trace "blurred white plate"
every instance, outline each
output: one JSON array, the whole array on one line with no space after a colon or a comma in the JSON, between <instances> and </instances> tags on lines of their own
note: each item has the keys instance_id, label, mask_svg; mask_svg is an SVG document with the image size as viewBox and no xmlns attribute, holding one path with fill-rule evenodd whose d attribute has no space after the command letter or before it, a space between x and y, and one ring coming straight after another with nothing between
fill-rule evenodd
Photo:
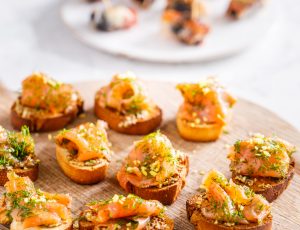
<instances>
[{"instance_id":1,"label":"blurred white plate","mask_svg":"<svg viewBox=\"0 0 300 230\"><path fill-rule=\"evenodd\" d=\"M163 0L156 0L156 2L149 10L139 10L139 20L137 25L128 30L112 32L103 32L95 30L89 23L91 10L97 7L102 7L101 2L91 4L80 0L67 0L63 5L61 11L62 18L65 23L79 39L88 45L95 48L112 54L125 56L130 58L148 61L168 63L176 63L202 61L209 61L229 56L240 52L251 45L260 41L265 33L269 30L275 21L277 13L276 1L269 1L265 6L250 14L238 21L231 20L225 17L224 14L228 4L228 0L213 0L207 1L209 14L209 18L206 19L211 27L211 32L200 46L187 46L180 43L162 29L161 16L165 3ZM132 3L125 0L125 4L132 6Z\"/></svg>"}]
</instances>

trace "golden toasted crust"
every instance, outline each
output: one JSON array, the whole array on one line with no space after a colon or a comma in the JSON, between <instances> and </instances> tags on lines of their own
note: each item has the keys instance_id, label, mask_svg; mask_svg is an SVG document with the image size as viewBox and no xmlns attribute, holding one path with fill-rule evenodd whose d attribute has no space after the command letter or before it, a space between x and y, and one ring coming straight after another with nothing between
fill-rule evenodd
<instances>
[{"instance_id":1,"label":"golden toasted crust","mask_svg":"<svg viewBox=\"0 0 300 230\"><path fill-rule=\"evenodd\" d=\"M232 175L232 179L234 183L241 185L245 185L251 188L255 193L263 195L269 202L272 202L278 198L288 186L294 175L295 169L295 161L293 160L290 165L289 168L287 176L284 178L278 179L267 177L262 177L250 178L253 183L250 184L246 182L248 181L246 179L244 183L241 179L239 175L233 172Z\"/></svg>"},{"instance_id":2,"label":"golden toasted crust","mask_svg":"<svg viewBox=\"0 0 300 230\"><path fill-rule=\"evenodd\" d=\"M162 112L160 108L158 107L155 108L156 113L155 111L153 114L157 114L149 119L143 120L145 121L140 121L135 124L131 125L125 127L120 125L124 120L125 117L114 111L108 108L104 108L103 106L100 106L98 101L96 98L95 102L95 106L94 110L95 114L98 118L107 122L110 128L118 132L126 134L135 135L145 135L150 133L159 127L162 121Z\"/></svg>"},{"instance_id":3,"label":"golden toasted crust","mask_svg":"<svg viewBox=\"0 0 300 230\"><path fill-rule=\"evenodd\" d=\"M25 169L11 169L19 176L26 177L26 176L30 178L32 181L36 181L38 177L39 167L39 165L37 164L33 167L32 167ZM6 169L2 169L1 171L0 169L0 185L3 186L8 181L7 174L8 171L10 171Z\"/></svg>"},{"instance_id":4,"label":"golden toasted crust","mask_svg":"<svg viewBox=\"0 0 300 230\"><path fill-rule=\"evenodd\" d=\"M180 136L186 140L190 141L201 142L205 142L214 141L218 139L222 133L224 125L220 124L206 124L194 126L192 126L188 123L177 116L176 120L178 132L179 132Z\"/></svg>"},{"instance_id":5,"label":"golden toasted crust","mask_svg":"<svg viewBox=\"0 0 300 230\"><path fill-rule=\"evenodd\" d=\"M181 177L180 176L176 182L169 185L164 186L160 188L156 187L144 188L140 188L128 182L126 190L128 193L132 193L144 199L151 200L157 200L161 202L162 204L166 205L170 205L175 202L182 189L183 189L186 183L186 177L188 173L189 167L189 161L188 157L186 157L185 164L185 170L186 174Z\"/></svg>"},{"instance_id":6,"label":"golden toasted crust","mask_svg":"<svg viewBox=\"0 0 300 230\"><path fill-rule=\"evenodd\" d=\"M71 230L73 229L72 224L72 219L71 217L67 219L66 223L56 227L42 227L30 228L26 228L26 229L43 230ZM13 230L25 230L22 225L22 222L13 221L10 226L10 229ZM71 216L71 213L70 214Z\"/></svg>"},{"instance_id":7,"label":"golden toasted crust","mask_svg":"<svg viewBox=\"0 0 300 230\"><path fill-rule=\"evenodd\" d=\"M70 179L79 184L94 184L99 182L105 179L107 173L108 165L108 161L104 160L99 164L95 166L78 166L71 164L70 163L67 157L68 153L66 149L61 147L58 145L56 145L56 155L57 161L65 175L69 177Z\"/></svg>"},{"instance_id":8,"label":"golden toasted crust","mask_svg":"<svg viewBox=\"0 0 300 230\"><path fill-rule=\"evenodd\" d=\"M127 192L132 193L145 199L157 200L161 202L162 204L166 205L170 205L175 202L178 196L185 185L185 179L179 178L178 181L170 185L165 186L161 188L154 187L146 188L141 188L137 187L130 183L128 183Z\"/></svg>"},{"instance_id":9,"label":"golden toasted crust","mask_svg":"<svg viewBox=\"0 0 300 230\"><path fill-rule=\"evenodd\" d=\"M16 111L16 104L15 102L11 108L11 117L10 115L12 125L15 129L20 130L22 126L26 125L27 126L28 126L31 132L45 132L58 130L63 128L68 124L72 122L77 116L83 112L83 102L80 102L80 103L66 114L59 114L58 116L52 117L43 117L29 118L31 119L21 117Z\"/></svg>"},{"instance_id":10,"label":"golden toasted crust","mask_svg":"<svg viewBox=\"0 0 300 230\"><path fill-rule=\"evenodd\" d=\"M195 227L195 229L200 230L254 230L271 230L272 228L272 216L270 215L264 220L262 224L255 223L247 224L237 224L233 226L227 226L223 224L215 224L215 220L210 220L206 218L203 216L199 207L201 205L201 201L204 194L205 193L201 193L201 194L194 195L194 196L187 200L186 204L187 216L189 220Z\"/></svg>"},{"instance_id":11,"label":"golden toasted crust","mask_svg":"<svg viewBox=\"0 0 300 230\"><path fill-rule=\"evenodd\" d=\"M174 228L174 221L166 215L162 217L152 217L148 226L142 229L144 230L173 230ZM94 230L95 225L91 222L83 220L80 220L79 223L79 230ZM165 224L163 228L159 227L160 225L161 227L161 223Z\"/></svg>"}]
</instances>

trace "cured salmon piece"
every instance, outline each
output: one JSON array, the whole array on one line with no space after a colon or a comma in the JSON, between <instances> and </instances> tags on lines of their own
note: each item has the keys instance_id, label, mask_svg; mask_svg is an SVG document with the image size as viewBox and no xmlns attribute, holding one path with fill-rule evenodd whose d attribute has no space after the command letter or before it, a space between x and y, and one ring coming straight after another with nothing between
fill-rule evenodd
<instances>
[{"instance_id":1,"label":"cured salmon piece","mask_svg":"<svg viewBox=\"0 0 300 230\"><path fill-rule=\"evenodd\" d=\"M43 190L43 194L46 198L47 199L51 200L55 200L60 204L62 204L66 206L69 206L71 202L71 198L70 195L66 194L51 193L45 192Z\"/></svg>"},{"instance_id":2,"label":"cured salmon piece","mask_svg":"<svg viewBox=\"0 0 300 230\"><path fill-rule=\"evenodd\" d=\"M178 84L176 89L179 89L181 93L184 98L185 102L182 109L182 112L177 115L188 121L195 121L196 119L200 119L200 123L214 123L219 122L224 123L226 115L228 114L228 109L232 107L236 103L236 99L230 94L220 85L216 79L212 78L209 78L205 81L203 81L196 84Z\"/></svg>"},{"instance_id":3,"label":"cured salmon piece","mask_svg":"<svg viewBox=\"0 0 300 230\"><path fill-rule=\"evenodd\" d=\"M56 143L61 146L67 149L78 161L82 162L90 160L99 158L110 159L110 149L109 151L110 144L107 138L105 127L105 122L101 121L97 121L96 125L92 123L88 123L82 124L77 127L73 128L69 130L66 130L60 133L56 137Z\"/></svg>"},{"instance_id":4,"label":"cured salmon piece","mask_svg":"<svg viewBox=\"0 0 300 230\"><path fill-rule=\"evenodd\" d=\"M79 218L79 230L88 229L104 228L109 230L118 229L130 229L143 230L147 229L152 230L172 230L174 226L173 220L169 219L164 213L165 209L161 203L155 200L146 200L134 195L130 194L126 196L120 195L114 195L111 199L92 202L86 205L87 208L82 212Z\"/></svg>"},{"instance_id":5,"label":"cured salmon piece","mask_svg":"<svg viewBox=\"0 0 300 230\"><path fill-rule=\"evenodd\" d=\"M174 149L169 139L158 131L146 136L141 140L134 143L134 147L125 160L121 168L117 174L117 178L121 187L127 192L136 194L145 199L154 199L158 200L164 204L170 204L174 202L185 184L185 180L188 173L188 158L186 154Z\"/></svg>"},{"instance_id":6,"label":"cured salmon piece","mask_svg":"<svg viewBox=\"0 0 300 230\"><path fill-rule=\"evenodd\" d=\"M28 178L30 177L20 177L15 174L16 173L10 172L7 175L7 176L9 180L4 186L7 192L10 193L22 191L30 192L28 193L32 194L36 194L36 191L33 182Z\"/></svg>"},{"instance_id":7,"label":"cured salmon piece","mask_svg":"<svg viewBox=\"0 0 300 230\"><path fill-rule=\"evenodd\" d=\"M228 181L223 174L215 170L211 170L203 179L203 186L206 190L205 201L202 202L203 205L201 210L203 215L208 219L212 219L232 223L237 223L246 224L252 222L257 223L261 223L270 213L270 205L266 199L260 195L258 195L251 191L249 188L235 184L232 180Z\"/></svg>"},{"instance_id":8,"label":"cured salmon piece","mask_svg":"<svg viewBox=\"0 0 300 230\"><path fill-rule=\"evenodd\" d=\"M71 222L71 215L68 207L71 200L69 196L61 194L52 194L35 189L33 182L27 177L18 177L15 173L11 172L8 175L9 181L5 184L6 192L3 198L4 200L1 209L4 213L9 213L9 222L12 222L11 229L15 230L39 227L41 226L46 227L59 226L63 226L62 230L70 228ZM4 219L0 218L2 224L4 223Z\"/></svg>"},{"instance_id":9,"label":"cured salmon piece","mask_svg":"<svg viewBox=\"0 0 300 230\"><path fill-rule=\"evenodd\" d=\"M183 154L175 150L172 145L169 139L158 131L157 132L150 134L134 144L134 147L126 159L124 164L127 167L122 167L122 169L118 172L117 177L121 185L125 190L127 186L128 181L138 187L148 187L157 186L162 183L167 179L174 175L179 174L180 166L176 163L182 158L184 158Z\"/></svg>"},{"instance_id":10,"label":"cured salmon piece","mask_svg":"<svg viewBox=\"0 0 300 230\"><path fill-rule=\"evenodd\" d=\"M70 85L61 83L56 81L41 73L35 73L24 80L22 84L22 91L21 102L23 106L34 108L42 109L50 111L52 113L63 113L68 106L71 101L76 102L77 96L74 91L73 87Z\"/></svg>"},{"instance_id":11,"label":"cured salmon piece","mask_svg":"<svg viewBox=\"0 0 300 230\"><path fill-rule=\"evenodd\" d=\"M236 99L224 89L215 78L210 77L207 80L192 84L178 84L177 87L180 91L184 99L184 101L178 110L176 120L178 131L183 138L190 141L213 141L219 138L222 133L223 129L230 119L233 105L236 103Z\"/></svg>"},{"instance_id":12,"label":"cured salmon piece","mask_svg":"<svg viewBox=\"0 0 300 230\"><path fill-rule=\"evenodd\" d=\"M128 195L127 197L115 195L107 204L100 203L93 205L87 207L95 211L96 209L97 214L95 218L92 218L92 221L99 223L106 223L108 220L136 216L148 217L151 216L157 216L164 211L163 205L157 201L150 201L144 200L136 196L132 195Z\"/></svg>"},{"instance_id":13,"label":"cured salmon piece","mask_svg":"<svg viewBox=\"0 0 300 230\"><path fill-rule=\"evenodd\" d=\"M110 150L111 144L108 140L106 131L107 125L104 121L98 120L96 124L88 122L71 129L62 131L55 137L56 143L56 157L59 164L65 174L74 181L80 184L92 184L97 183L104 179L106 175L107 169L111 159L112 151Z\"/></svg>"},{"instance_id":14,"label":"cured salmon piece","mask_svg":"<svg viewBox=\"0 0 300 230\"><path fill-rule=\"evenodd\" d=\"M288 173L289 168L291 160L291 154L295 151L295 147L286 142L283 142L280 138L266 137L260 134L254 134L250 139L242 140L237 141L231 148L228 157L231 162L231 170L235 172L240 175L255 177L267 177L280 178L285 177Z\"/></svg>"},{"instance_id":15,"label":"cured salmon piece","mask_svg":"<svg viewBox=\"0 0 300 230\"><path fill-rule=\"evenodd\" d=\"M134 135L145 135L155 130L160 125L162 118L162 111L148 96L143 86L133 73L128 72L123 74L118 74L114 76L109 84L101 88L97 93L95 99L95 113L98 118L106 121L111 128L119 132Z\"/></svg>"},{"instance_id":16,"label":"cured salmon piece","mask_svg":"<svg viewBox=\"0 0 300 230\"><path fill-rule=\"evenodd\" d=\"M61 222L61 218L54 212L44 211L40 211L39 213L24 219L23 222L23 227L24 229L33 227L42 226L51 226L59 224Z\"/></svg>"},{"instance_id":17,"label":"cured salmon piece","mask_svg":"<svg viewBox=\"0 0 300 230\"><path fill-rule=\"evenodd\" d=\"M74 120L77 116L83 112L83 101L79 93L74 89L72 85L61 83L53 79L42 73L34 73L25 79L24 78L22 85L22 91L20 96L16 99L11 108L11 122L13 127L19 130L25 125L29 127L30 131L35 132L55 131L63 128Z\"/></svg>"}]
</instances>

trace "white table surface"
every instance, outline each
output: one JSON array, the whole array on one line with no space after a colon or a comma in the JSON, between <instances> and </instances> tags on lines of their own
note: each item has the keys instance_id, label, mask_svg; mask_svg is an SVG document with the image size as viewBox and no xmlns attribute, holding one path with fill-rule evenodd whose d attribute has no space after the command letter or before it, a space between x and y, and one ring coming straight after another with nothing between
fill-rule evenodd
<instances>
[{"instance_id":1,"label":"white table surface","mask_svg":"<svg viewBox=\"0 0 300 230\"><path fill-rule=\"evenodd\" d=\"M24 1L16 0L1 0L0 15L0 79L3 84L12 89L19 89L21 80L34 71L43 71L62 81L77 81L110 78L114 73L132 70L141 78L165 81L194 81L208 75L216 75L238 96L245 98L264 106L275 112L295 126L300 129L300 9L299 0L287 0L281 1L282 14L278 15L278 19L275 25L266 37L262 38L260 42L245 53L227 59L214 62L174 65L141 62L113 56L96 51L79 42L63 24L60 18L60 5L64 2L57 0L28 0Z\"/></svg>"}]
</instances>

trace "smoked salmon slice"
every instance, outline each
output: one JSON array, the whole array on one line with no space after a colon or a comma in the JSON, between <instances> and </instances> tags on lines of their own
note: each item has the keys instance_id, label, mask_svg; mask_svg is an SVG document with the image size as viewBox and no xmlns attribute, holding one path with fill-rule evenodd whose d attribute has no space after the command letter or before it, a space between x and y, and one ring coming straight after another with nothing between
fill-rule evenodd
<instances>
[{"instance_id":1,"label":"smoked salmon slice","mask_svg":"<svg viewBox=\"0 0 300 230\"><path fill-rule=\"evenodd\" d=\"M70 106L71 103L76 103L78 96L71 85L61 83L56 81L44 74L40 73L35 73L29 76L23 81L22 85L21 104L24 106L33 108L46 110L52 113L61 113L65 112L66 108Z\"/></svg>"},{"instance_id":2,"label":"smoked salmon slice","mask_svg":"<svg viewBox=\"0 0 300 230\"><path fill-rule=\"evenodd\" d=\"M291 144L276 137L266 137L261 134L255 134L248 139L236 141L234 145L230 149L228 157L231 162L231 170L235 171L238 174L246 176L257 177L267 177L282 178L286 176L288 172L292 153L295 152L295 147L291 145Z\"/></svg>"},{"instance_id":3,"label":"smoked salmon slice","mask_svg":"<svg viewBox=\"0 0 300 230\"><path fill-rule=\"evenodd\" d=\"M93 204L87 204L88 209L84 213L85 216L89 216L88 220L94 223L99 224L107 223L110 220L122 218L135 217L146 217L157 216L163 213L165 209L163 205L159 202L154 200L144 200L141 198L131 194L126 197L121 195L115 195L112 199L105 201L100 201ZM92 213L92 215L85 215L88 213Z\"/></svg>"},{"instance_id":4,"label":"smoked salmon slice","mask_svg":"<svg viewBox=\"0 0 300 230\"><path fill-rule=\"evenodd\" d=\"M217 123L226 124L225 119L228 114L229 109L236 103L236 99L230 94L220 84L216 79L211 77L204 81L198 83L192 84L178 84L177 88L181 93L184 98L184 102L179 111L178 115L180 118L190 122L203 123L211 124L212 123Z\"/></svg>"},{"instance_id":5,"label":"smoked salmon slice","mask_svg":"<svg viewBox=\"0 0 300 230\"><path fill-rule=\"evenodd\" d=\"M247 224L250 222L261 223L270 213L271 206L268 201L262 196L254 193L248 187L235 184L232 180L228 181L225 176L221 173L215 170L211 170L203 179L202 185L206 192L206 202L202 202L205 204L202 208L202 213L206 218L210 219L214 219L219 221L239 223L243 224Z\"/></svg>"},{"instance_id":6,"label":"smoked salmon slice","mask_svg":"<svg viewBox=\"0 0 300 230\"><path fill-rule=\"evenodd\" d=\"M99 120L96 124L90 123L81 124L77 127L68 130L64 130L57 135L55 139L57 144L67 149L73 156L77 160L81 162L87 161L93 159L103 158L109 160L111 159L110 143L108 140L105 128L106 128L106 123Z\"/></svg>"},{"instance_id":7,"label":"smoked salmon slice","mask_svg":"<svg viewBox=\"0 0 300 230\"><path fill-rule=\"evenodd\" d=\"M118 180L121 186L126 190L128 182L138 187L142 188L154 186L158 186L163 183L167 179L173 176L186 176L185 166L181 163L185 161L185 154L181 152L174 149L169 139L164 135L157 131L146 136L139 141L135 142L132 150L129 154L120 170L117 175Z\"/></svg>"},{"instance_id":8,"label":"smoked salmon slice","mask_svg":"<svg viewBox=\"0 0 300 230\"><path fill-rule=\"evenodd\" d=\"M7 176L9 180L5 185L6 192L3 198L2 206L0 210L5 210L5 213L9 213L10 221L15 221L20 223L24 229L37 227L40 226L58 226L66 223L67 220L70 220L71 216L69 206L71 202L71 198L67 195L61 194L53 194L45 192L35 189L33 182L27 177L21 177L17 176L14 172L9 172Z\"/></svg>"}]
</instances>

